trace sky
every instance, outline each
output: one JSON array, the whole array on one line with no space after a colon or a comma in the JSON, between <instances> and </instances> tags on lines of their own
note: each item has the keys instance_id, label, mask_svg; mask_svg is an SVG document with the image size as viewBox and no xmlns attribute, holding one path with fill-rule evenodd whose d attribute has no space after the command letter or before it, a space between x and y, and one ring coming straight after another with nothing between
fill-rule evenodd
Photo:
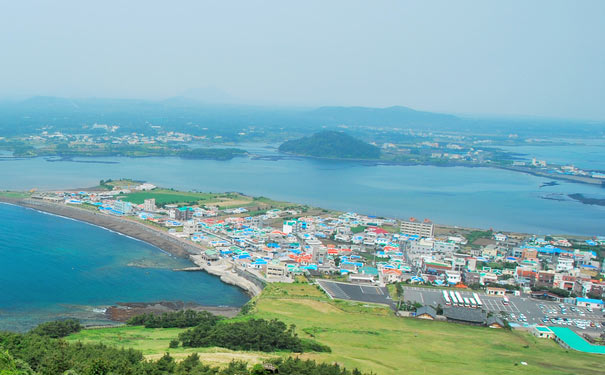
<instances>
[{"instance_id":1,"label":"sky","mask_svg":"<svg viewBox=\"0 0 605 375\"><path fill-rule=\"evenodd\" d=\"M290 106L355 105L380 107L402 105L418 109L461 114L527 116L605 120L605 0L528 0L361 1L349 0L313 1L204 1L200 0L58 1L0 0L0 98L10 98L43 95L70 97L100 97L157 99L195 93L203 99L253 104Z\"/></svg>"}]
</instances>

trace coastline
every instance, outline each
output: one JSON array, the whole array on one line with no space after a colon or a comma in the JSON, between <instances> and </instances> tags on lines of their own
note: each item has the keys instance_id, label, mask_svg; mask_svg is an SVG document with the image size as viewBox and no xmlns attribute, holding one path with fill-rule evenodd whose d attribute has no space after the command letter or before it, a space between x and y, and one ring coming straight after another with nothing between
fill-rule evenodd
<instances>
[{"instance_id":1,"label":"coastline","mask_svg":"<svg viewBox=\"0 0 605 375\"><path fill-rule=\"evenodd\" d=\"M220 278L222 282L238 287L248 294L251 298L256 296L262 292L262 286L249 280L243 272L235 270L228 262L220 261L210 265L203 261L200 255L204 248L194 243L172 236L168 233L136 221L91 211L81 208L27 198L16 198L0 197L0 203L11 204L72 220L84 222L128 237L132 239L147 243L174 256L187 259L192 263L192 267L187 268L187 271L203 271ZM146 303L134 302L120 302L116 301L116 305L108 309L107 315L111 320L122 321L122 319L113 318L124 315L117 310L129 310L132 305L137 305L137 309L140 313L157 311L157 305L162 304L162 310L181 305L177 303L151 302ZM196 309L200 309L212 312L223 312L230 315L239 312L240 307L217 307L196 305ZM174 272L183 272L176 269ZM176 307L177 310L183 307Z\"/></svg>"}]
</instances>

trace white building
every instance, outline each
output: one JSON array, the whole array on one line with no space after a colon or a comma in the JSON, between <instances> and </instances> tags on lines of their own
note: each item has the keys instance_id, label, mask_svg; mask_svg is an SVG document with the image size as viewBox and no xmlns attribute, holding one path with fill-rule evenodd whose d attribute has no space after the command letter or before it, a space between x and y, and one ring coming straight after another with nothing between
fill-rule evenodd
<instances>
[{"instance_id":1,"label":"white building","mask_svg":"<svg viewBox=\"0 0 605 375\"><path fill-rule=\"evenodd\" d=\"M574 262L573 258L559 256L557 259L556 271L559 272L568 272L574 269Z\"/></svg>"},{"instance_id":2,"label":"white building","mask_svg":"<svg viewBox=\"0 0 605 375\"><path fill-rule=\"evenodd\" d=\"M416 254L427 255L431 254L433 250L434 242L433 240L429 239L422 238L422 239L416 241L412 241L410 244L410 252Z\"/></svg>"},{"instance_id":3,"label":"white building","mask_svg":"<svg viewBox=\"0 0 605 375\"><path fill-rule=\"evenodd\" d=\"M132 211L132 206L130 202L127 202L119 200L114 203L114 209L120 213L126 215L130 214Z\"/></svg>"},{"instance_id":4,"label":"white building","mask_svg":"<svg viewBox=\"0 0 605 375\"><path fill-rule=\"evenodd\" d=\"M456 271L445 271L446 281L449 284L457 284L461 282L461 273Z\"/></svg>"},{"instance_id":5,"label":"white building","mask_svg":"<svg viewBox=\"0 0 605 375\"><path fill-rule=\"evenodd\" d=\"M144 211L149 212L155 212L156 210L156 203L154 198L150 198L152 199L145 199L144 202L143 207Z\"/></svg>"},{"instance_id":6,"label":"white building","mask_svg":"<svg viewBox=\"0 0 605 375\"><path fill-rule=\"evenodd\" d=\"M457 248L456 244L451 242L441 241L434 241L433 246L433 251L443 253L448 253L450 254L455 252Z\"/></svg>"},{"instance_id":7,"label":"white building","mask_svg":"<svg viewBox=\"0 0 605 375\"><path fill-rule=\"evenodd\" d=\"M409 221L402 221L400 229L401 233L412 235L417 235L423 237L433 237L434 233L434 225L430 220L426 219L422 222L412 217Z\"/></svg>"}]
</instances>

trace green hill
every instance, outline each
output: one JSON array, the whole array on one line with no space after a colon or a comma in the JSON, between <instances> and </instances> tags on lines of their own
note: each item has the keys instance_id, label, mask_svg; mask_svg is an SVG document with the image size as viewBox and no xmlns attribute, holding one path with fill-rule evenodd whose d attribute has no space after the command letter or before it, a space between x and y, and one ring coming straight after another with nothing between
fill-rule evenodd
<instances>
[{"instance_id":1,"label":"green hill","mask_svg":"<svg viewBox=\"0 0 605 375\"><path fill-rule=\"evenodd\" d=\"M377 147L364 142L342 132L332 131L323 131L310 136L284 142L279 148L280 152L296 154L297 155L327 158L356 159L379 159L381 154L380 149Z\"/></svg>"}]
</instances>

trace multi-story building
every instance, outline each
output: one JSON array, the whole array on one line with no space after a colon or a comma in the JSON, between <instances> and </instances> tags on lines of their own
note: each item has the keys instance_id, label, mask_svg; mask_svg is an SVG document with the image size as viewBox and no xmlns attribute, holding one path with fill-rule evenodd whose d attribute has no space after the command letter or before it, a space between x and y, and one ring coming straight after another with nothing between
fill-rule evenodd
<instances>
[{"instance_id":1,"label":"multi-story building","mask_svg":"<svg viewBox=\"0 0 605 375\"><path fill-rule=\"evenodd\" d=\"M174 218L177 220L184 221L192 219L194 210L190 207L181 207L174 210Z\"/></svg>"},{"instance_id":2,"label":"multi-story building","mask_svg":"<svg viewBox=\"0 0 605 375\"><path fill-rule=\"evenodd\" d=\"M551 270L547 271L539 271L537 274L535 281L535 286L538 286L553 287L555 276L555 272Z\"/></svg>"},{"instance_id":3,"label":"multi-story building","mask_svg":"<svg viewBox=\"0 0 605 375\"><path fill-rule=\"evenodd\" d=\"M435 241L423 238L422 239L415 241L410 242L409 251L414 254L420 254L424 255L431 254L433 250L434 242Z\"/></svg>"},{"instance_id":4,"label":"multi-story building","mask_svg":"<svg viewBox=\"0 0 605 375\"><path fill-rule=\"evenodd\" d=\"M132 211L132 204L129 202L119 200L115 202L113 206L115 210L116 211L121 214L126 215L130 214Z\"/></svg>"},{"instance_id":5,"label":"multi-story building","mask_svg":"<svg viewBox=\"0 0 605 375\"><path fill-rule=\"evenodd\" d=\"M145 199L144 202L144 208L143 206L144 211L149 212L155 212L156 210L156 202L154 198L150 198L152 199Z\"/></svg>"},{"instance_id":6,"label":"multi-story building","mask_svg":"<svg viewBox=\"0 0 605 375\"><path fill-rule=\"evenodd\" d=\"M556 271L559 272L567 272L571 271L574 267L574 262L573 258L559 256L557 259Z\"/></svg>"},{"instance_id":7,"label":"multi-story building","mask_svg":"<svg viewBox=\"0 0 605 375\"><path fill-rule=\"evenodd\" d=\"M402 221L400 229L401 233L409 235L417 235L423 237L433 237L434 233L434 224L430 220L426 219L421 222L416 219L412 217L407 221Z\"/></svg>"},{"instance_id":8,"label":"multi-story building","mask_svg":"<svg viewBox=\"0 0 605 375\"><path fill-rule=\"evenodd\" d=\"M457 248L456 244L452 242L440 241L435 241L433 247L433 251L441 253L444 253L449 254L454 253Z\"/></svg>"}]
</instances>

